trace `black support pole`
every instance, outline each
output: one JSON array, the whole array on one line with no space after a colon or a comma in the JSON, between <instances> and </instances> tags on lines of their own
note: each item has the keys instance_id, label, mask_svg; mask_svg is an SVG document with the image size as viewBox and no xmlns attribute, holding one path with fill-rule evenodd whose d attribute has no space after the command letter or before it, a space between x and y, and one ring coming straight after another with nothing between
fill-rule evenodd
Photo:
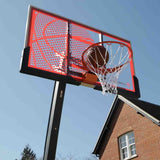
<instances>
[{"instance_id":1,"label":"black support pole","mask_svg":"<svg viewBox=\"0 0 160 160\"><path fill-rule=\"evenodd\" d=\"M61 116L63 104L64 94L65 94L66 82L60 81L55 81L54 89L53 94L51 106L49 118L47 132L46 138L44 151L44 155L43 160L55 160L56 151L58 136L59 129Z\"/></svg>"}]
</instances>

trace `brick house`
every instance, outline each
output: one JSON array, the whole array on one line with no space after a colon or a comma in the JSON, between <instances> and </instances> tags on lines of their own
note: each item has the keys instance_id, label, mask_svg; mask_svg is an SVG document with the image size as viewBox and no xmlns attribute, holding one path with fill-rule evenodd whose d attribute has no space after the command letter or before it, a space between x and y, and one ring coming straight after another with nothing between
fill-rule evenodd
<instances>
[{"instance_id":1,"label":"brick house","mask_svg":"<svg viewBox=\"0 0 160 160\"><path fill-rule=\"evenodd\" d=\"M160 160L160 106L136 99L129 99L121 96L117 96L114 101L104 126L94 149L93 154L96 154L100 160L126 160L130 159L141 160Z\"/></svg>"}]
</instances>

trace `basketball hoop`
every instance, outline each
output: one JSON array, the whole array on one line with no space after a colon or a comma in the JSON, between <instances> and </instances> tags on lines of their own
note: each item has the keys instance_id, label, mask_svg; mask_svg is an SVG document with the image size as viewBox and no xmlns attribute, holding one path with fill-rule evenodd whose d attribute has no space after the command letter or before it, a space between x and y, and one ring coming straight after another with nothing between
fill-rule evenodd
<instances>
[{"instance_id":1,"label":"basketball hoop","mask_svg":"<svg viewBox=\"0 0 160 160\"><path fill-rule=\"evenodd\" d=\"M132 57L132 50L130 46L124 43L123 43L116 41L106 41L102 42L96 43L90 46L83 52L82 57L82 62L85 69L91 72L97 76L100 83L101 83L102 89L102 93L104 94L108 93L117 94L117 88L118 78L122 70L124 70L130 61Z\"/></svg>"}]
</instances>

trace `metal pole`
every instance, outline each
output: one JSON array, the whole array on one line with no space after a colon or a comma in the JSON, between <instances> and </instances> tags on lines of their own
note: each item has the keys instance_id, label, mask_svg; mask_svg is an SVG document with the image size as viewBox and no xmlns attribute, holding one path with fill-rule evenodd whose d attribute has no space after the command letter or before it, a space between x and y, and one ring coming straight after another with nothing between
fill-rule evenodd
<instances>
[{"instance_id":1,"label":"metal pole","mask_svg":"<svg viewBox=\"0 0 160 160\"><path fill-rule=\"evenodd\" d=\"M60 81L55 81L55 83L53 93L51 106L49 118L47 132L46 138L44 151L44 155L43 160L55 160L56 151L58 136L60 122L62 110L63 104L64 95L66 86L66 82Z\"/></svg>"}]
</instances>

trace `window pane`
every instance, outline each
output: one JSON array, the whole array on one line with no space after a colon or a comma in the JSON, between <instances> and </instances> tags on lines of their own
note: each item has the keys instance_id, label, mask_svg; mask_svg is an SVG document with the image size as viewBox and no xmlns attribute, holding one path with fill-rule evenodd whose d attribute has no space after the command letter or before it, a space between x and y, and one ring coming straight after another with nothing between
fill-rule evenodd
<instances>
[{"instance_id":1,"label":"window pane","mask_svg":"<svg viewBox=\"0 0 160 160\"><path fill-rule=\"evenodd\" d=\"M123 159L128 157L127 148L123 148L122 151L122 153Z\"/></svg>"},{"instance_id":2,"label":"window pane","mask_svg":"<svg viewBox=\"0 0 160 160\"><path fill-rule=\"evenodd\" d=\"M119 138L120 151L121 153L122 159L131 158L132 158L132 156L136 155L135 142L135 140L133 132L129 132L125 134L120 137Z\"/></svg>"},{"instance_id":3,"label":"window pane","mask_svg":"<svg viewBox=\"0 0 160 160\"><path fill-rule=\"evenodd\" d=\"M120 144L121 148L125 147L126 146L126 142L124 142Z\"/></svg>"},{"instance_id":4,"label":"window pane","mask_svg":"<svg viewBox=\"0 0 160 160\"><path fill-rule=\"evenodd\" d=\"M135 155L136 153L136 151L134 150L132 151L131 152L131 156Z\"/></svg>"},{"instance_id":5,"label":"window pane","mask_svg":"<svg viewBox=\"0 0 160 160\"><path fill-rule=\"evenodd\" d=\"M126 138L127 137L124 136L120 137L120 144L121 148L125 147L126 145Z\"/></svg>"},{"instance_id":6,"label":"window pane","mask_svg":"<svg viewBox=\"0 0 160 160\"><path fill-rule=\"evenodd\" d=\"M130 150L131 156L136 154L135 145L136 144L130 146Z\"/></svg>"},{"instance_id":7,"label":"window pane","mask_svg":"<svg viewBox=\"0 0 160 160\"><path fill-rule=\"evenodd\" d=\"M135 143L133 132L129 132L131 133L128 133L128 136L129 144Z\"/></svg>"},{"instance_id":8,"label":"window pane","mask_svg":"<svg viewBox=\"0 0 160 160\"><path fill-rule=\"evenodd\" d=\"M120 137L120 142L125 142L126 140L125 136L121 136L123 137Z\"/></svg>"},{"instance_id":9,"label":"window pane","mask_svg":"<svg viewBox=\"0 0 160 160\"><path fill-rule=\"evenodd\" d=\"M128 137L130 140L130 138L134 137L133 132L129 132L131 133L128 133Z\"/></svg>"},{"instance_id":10,"label":"window pane","mask_svg":"<svg viewBox=\"0 0 160 160\"><path fill-rule=\"evenodd\" d=\"M130 139L129 140L129 144L135 143L134 138Z\"/></svg>"}]
</instances>

